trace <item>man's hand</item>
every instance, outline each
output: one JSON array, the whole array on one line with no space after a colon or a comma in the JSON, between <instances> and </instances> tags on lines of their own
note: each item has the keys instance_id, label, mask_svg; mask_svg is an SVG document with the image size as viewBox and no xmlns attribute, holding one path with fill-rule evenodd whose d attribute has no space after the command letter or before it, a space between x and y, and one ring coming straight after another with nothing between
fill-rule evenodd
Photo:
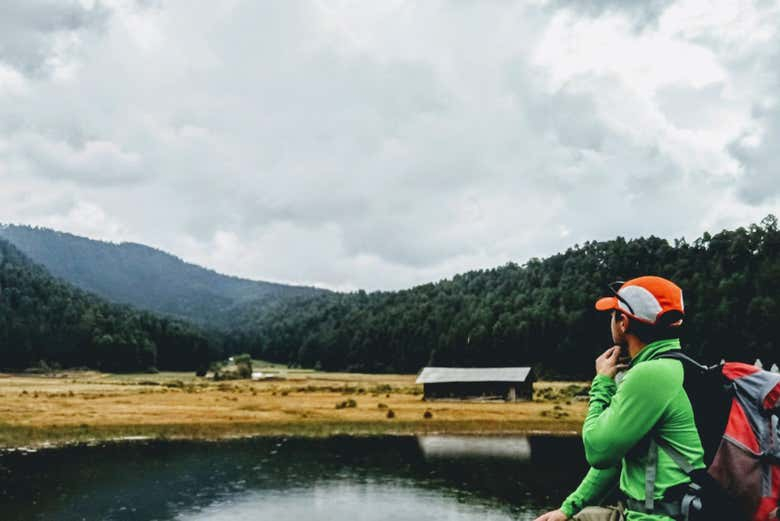
<instances>
[{"instance_id":1,"label":"man's hand","mask_svg":"<svg viewBox=\"0 0 780 521\"><path fill-rule=\"evenodd\" d=\"M620 346L615 345L604 352L601 356L596 359L596 370L597 374L606 376L614 379L615 375L620 371L627 368L627 364L619 363L618 359L620 355L621 350Z\"/></svg>"},{"instance_id":2,"label":"man's hand","mask_svg":"<svg viewBox=\"0 0 780 521\"><path fill-rule=\"evenodd\" d=\"M563 511L559 510L555 510L544 514L536 519L535 521L565 521L569 519L567 515Z\"/></svg>"}]
</instances>

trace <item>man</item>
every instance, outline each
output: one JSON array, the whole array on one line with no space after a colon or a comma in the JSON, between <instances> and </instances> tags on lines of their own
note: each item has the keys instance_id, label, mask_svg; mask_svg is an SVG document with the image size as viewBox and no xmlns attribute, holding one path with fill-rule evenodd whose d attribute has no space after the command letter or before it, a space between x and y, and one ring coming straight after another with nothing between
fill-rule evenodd
<instances>
[{"instance_id":1,"label":"man","mask_svg":"<svg viewBox=\"0 0 780 521\"><path fill-rule=\"evenodd\" d=\"M679 329L684 313L682 290L672 282L661 277L645 276L623 283L617 291L610 285L613 295L596 301L596 310L612 312L611 329L614 345L596 360L596 375L591 385L589 405L582 433L586 457L591 468L578 488L565 500L560 509L542 515L536 521L619 519L620 513L603 509L583 508L598 504L618 485L626 500L625 520L630 521L670 521L677 518L681 491L691 479L663 450L658 450L656 440L676 448L696 469L703 468L703 450L695 424L691 404L683 388L683 366L678 360L657 357L663 353L680 349ZM619 386L615 381L616 373L627 368ZM630 365L621 364L621 352L630 356Z\"/></svg>"}]
</instances>

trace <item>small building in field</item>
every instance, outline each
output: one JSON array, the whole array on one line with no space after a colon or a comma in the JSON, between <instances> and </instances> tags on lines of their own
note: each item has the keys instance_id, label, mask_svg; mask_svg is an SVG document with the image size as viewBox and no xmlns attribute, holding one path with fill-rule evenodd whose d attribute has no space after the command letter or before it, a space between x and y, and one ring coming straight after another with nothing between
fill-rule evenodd
<instances>
[{"instance_id":1,"label":"small building in field","mask_svg":"<svg viewBox=\"0 0 780 521\"><path fill-rule=\"evenodd\" d=\"M528 367L461 368L447 367L424 367L419 374L416 383L423 384L424 400L435 399L502 399L508 401L531 400L533 396L533 384L536 379L532 368Z\"/></svg>"}]
</instances>

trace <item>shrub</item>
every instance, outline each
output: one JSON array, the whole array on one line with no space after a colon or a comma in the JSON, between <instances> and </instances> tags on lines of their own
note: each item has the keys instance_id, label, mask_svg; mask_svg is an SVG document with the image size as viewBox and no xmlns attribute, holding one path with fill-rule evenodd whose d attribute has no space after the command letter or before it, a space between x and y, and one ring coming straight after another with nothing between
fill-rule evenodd
<instances>
[{"instance_id":1,"label":"shrub","mask_svg":"<svg viewBox=\"0 0 780 521\"><path fill-rule=\"evenodd\" d=\"M386 416L388 419L392 419L395 417L395 413L392 409L388 409Z\"/></svg>"},{"instance_id":2,"label":"shrub","mask_svg":"<svg viewBox=\"0 0 780 521\"><path fill-rule=\"evenodd\" d=\"M214 379L218 381L240 379L250 379L252 375L252 363L250 355L246 354L231 356L226 362L221 362L212 364L212 369L214 373Z\"/></svg>"},{"instance_id":3,"label":"shrub","mask_svg":"<svg viewBox=\"0 0 780 521\"><path fill-rule=\"evenodd\" d=\"M354 408L357 406L357 402L353 399L349 399L336 404L335 408L338 409L350 408Z\"/></svg>"}]
</instances>

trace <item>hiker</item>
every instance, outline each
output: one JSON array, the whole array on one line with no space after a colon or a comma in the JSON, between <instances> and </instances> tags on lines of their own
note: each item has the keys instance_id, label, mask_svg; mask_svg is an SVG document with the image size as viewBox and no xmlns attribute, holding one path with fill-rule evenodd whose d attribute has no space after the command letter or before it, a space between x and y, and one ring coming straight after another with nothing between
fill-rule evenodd
<instances>
[{"instance_id":1,"label":"hiker","mask_svg":"<svg viewBox=\"0 0 780 521\"><path fill-rule=\"evenodd\" d=\"M680 349L679 329L684 313L682 290L672 282L660 277L646 276L608 286L613 295L596 301L596 310L611 312L611 329L614 345L596 359L596 375L592 382L588 410L582 431L586 458L591 468L579 486L563 503L559 509L542 515L535 521L611 521L624 519L628 521L668 521L680 518L680 500L691 479L665 451L658 451L656 442L673 448L687 459L695 469L704 468L703 449L695 423L691 403L683 387L684 370L680 361L658 356ZM626 507L597 507L618 485ZM626 369L619 386L615 380L616 374ZM623 364L623 356L630 356L630 362Z\"/></svg>"}]
</instances>

